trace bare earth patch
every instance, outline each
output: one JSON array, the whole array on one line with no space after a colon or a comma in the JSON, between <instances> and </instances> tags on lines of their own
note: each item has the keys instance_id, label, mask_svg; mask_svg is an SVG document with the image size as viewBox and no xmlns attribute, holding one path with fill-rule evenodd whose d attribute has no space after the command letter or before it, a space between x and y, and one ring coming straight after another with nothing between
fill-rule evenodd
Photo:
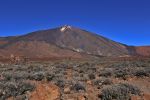
<instances>
[{"instance_id":1,"label":"bare earth patch","mask_svg":"<svg viewBox=\"0 0 150 100\"><path fill-rule=\"evenodd\" d=\"M32 92L30 98L30 100L60 100L60 93L59 89L56 85L48 83L43 83L45 84L40 83L38 84L37 85L35 91Z\"/></svg>"}]
</instances>

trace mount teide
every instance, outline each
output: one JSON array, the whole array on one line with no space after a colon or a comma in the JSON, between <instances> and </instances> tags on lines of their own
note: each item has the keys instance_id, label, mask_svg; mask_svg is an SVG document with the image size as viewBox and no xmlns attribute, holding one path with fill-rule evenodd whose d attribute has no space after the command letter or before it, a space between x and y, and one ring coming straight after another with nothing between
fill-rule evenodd
<instances>
[{"instance_id":1,"label":"mount teide","mask_svg":"<svg viewBox=\"0 0 150 100\"><path fill-rule=\"evenodd\" d=\"M53 29L38 31L30 33L25 35L13 37L8 37L0 38L0 56L4 58L10 56L11 54L24 56L36 58L36 57L40 58L49 57L71 57L78 58L85 57L85 55L102 56L117 56L136 55L142 55L146 56L150 55L150 47L132 47L113 41L106 38L90 32L74 27L67 25Z\"/></svg>"}]
</instances>

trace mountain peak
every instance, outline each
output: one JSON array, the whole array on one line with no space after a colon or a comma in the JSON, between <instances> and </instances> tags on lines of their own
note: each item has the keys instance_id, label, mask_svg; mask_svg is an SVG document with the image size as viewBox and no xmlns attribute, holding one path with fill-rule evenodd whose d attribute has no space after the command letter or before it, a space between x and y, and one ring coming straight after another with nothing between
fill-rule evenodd
<instances>
[{"instance_id":1,"label":"mountain peak","mask_svg":"<svg viewBox=\"0 0 150 100\"><path fill-rule=\"evenodd\" d=\"M84 54L100 56L115 56L134 55L141 55L146 54L143 56L148 55L150 55L149 50L150 52L150 48L141 47L136 49L136 47L130 47L117 42L113 41L101 36L97 35L94 34L83 29L77 28L73 26L67 25L63 25L65 26L58 27L54 29L50 29L46 30L33 32L22 36L6 38L0 38L0 56L5 57L9 57L10 54L19 54L31 57L60 57L64 56L67 57L74 56L74 54L78 54L78 56L82 56L79 54Z\"/></svg>"},{"instance_id":2,"label":"mountain peak","mask_svg":"<svg viewBox=\"0 0 150 100\"><path fill-rule=\"evenodd\" d=\"M64 32L69 29L69 31L72 27L69 25L65 25L61 27L60 31L63 32Z\"/></svg>"}]
</instances>

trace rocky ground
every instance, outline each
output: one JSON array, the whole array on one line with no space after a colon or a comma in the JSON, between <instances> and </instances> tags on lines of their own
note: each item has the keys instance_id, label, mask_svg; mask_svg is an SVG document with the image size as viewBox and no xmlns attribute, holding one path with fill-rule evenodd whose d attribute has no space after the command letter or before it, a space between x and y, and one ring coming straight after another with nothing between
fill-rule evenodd
<instances>
[{"instance_id":1,"label":"rocky ground","mask_svg":"<svg viewBox=\"0 0 150 100\"><path fill-rule=\"evenodd\" d=\"M0 100L150 100L150 59L142 60L117 60L99 59L97 60L88 60L84 61L74 60L65 60L49 62L31 62L27 64L8 64L0 63Z\"/></svg>"}]
</instances>

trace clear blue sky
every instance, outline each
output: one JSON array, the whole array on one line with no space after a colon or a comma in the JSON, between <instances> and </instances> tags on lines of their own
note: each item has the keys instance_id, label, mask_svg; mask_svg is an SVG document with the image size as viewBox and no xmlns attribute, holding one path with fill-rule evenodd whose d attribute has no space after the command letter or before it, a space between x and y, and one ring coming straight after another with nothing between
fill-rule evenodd
<instances>
[{"instance_id":1,"label":"clear blue sky","mask_svg":"<svg viewBox=\"0 0 150 100\"><path fill-rule=\"evenodd\" d=\"M83 28L88 30L94 32L111 39L119 42L131 45L150 45L150 0L0 0L0 36L4 36L19 35L38 30L47 29L67 24Z\"/></svg>"}]
</instances>

